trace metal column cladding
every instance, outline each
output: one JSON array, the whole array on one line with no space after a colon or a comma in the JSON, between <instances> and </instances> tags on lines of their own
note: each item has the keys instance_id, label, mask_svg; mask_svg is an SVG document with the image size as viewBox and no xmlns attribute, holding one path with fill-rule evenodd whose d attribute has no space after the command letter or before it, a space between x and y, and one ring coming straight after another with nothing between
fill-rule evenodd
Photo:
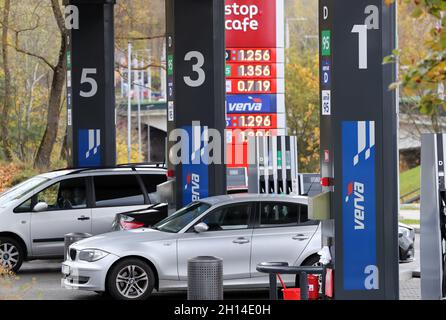
<instances>
[{"instance_id":1,"label":"metal column cladding","mask_svg":"<svg viewBox=\"0 0 446 320\"><path fill-rule=\"evenodd\" d=\"M395 299L399 298L398 277L398 199L397 108L396 92L388 89L390 84L396 80L396 65L383 65L383 58L391 53L395 46L395 4L386 5L384 0L319 0L320 37L321 161L321 173L323 178L329 178L335 185L328 187L332 192L332 221L324 226L324 236L335 237L334 249L335 279L335 299Z\"/></svg>"},{"instance_id":2,"label":"metal column cladding","mask_svg":"<svg viewBox=\"0 0 446 320\"><path fill-rule=\"evenodd\" d=\"M87 167L110 166L116 165L116 138L115 115L114 62L114 10L115 0L64 0L67 20L72 24L67 37L68 48L67 57L67 117L69 160L69 165L75 167Z\"/></svg>"},{"instance_id":3,"label":"metal column cladding","mask_svg":"<svg viewBox=\"0 0 446 320\"><path fill-rule=\"evenodd\" d=\"M224 20L224 0L166 0L167 67L168 109L168 135L173 134L175 129L181 129L188 134L188 138L180 139L168 143L168 153L169 169L175 171L176 185L176 202L179 207L201 198L226 193L226 169L224 163L225 153L222 146L220 164L213 163L208 165L203 157L208 141L208 134L210 129L215 129L220 133L223 147L225 124L225 43ZM172 161L174 147L179 144L183 146L182 150L183 160L178 164Z\"/></svg>"},{"instance_id":4,"label":"metal column cladding","mask_svg":"<svg viewBox=\"0 0 446 320\"><path fill-rule=\"evenodd\" d=\"M422 277L421 278L421 296L423 300L443 300L446 296L446 280L445 276L446 266L445 246L446 230L444 208L445 210L445 172L446 146L446 135L442 134L423 134L421 142L421 211L421 223L420 264Z\"/></svg>"}]
</instances>

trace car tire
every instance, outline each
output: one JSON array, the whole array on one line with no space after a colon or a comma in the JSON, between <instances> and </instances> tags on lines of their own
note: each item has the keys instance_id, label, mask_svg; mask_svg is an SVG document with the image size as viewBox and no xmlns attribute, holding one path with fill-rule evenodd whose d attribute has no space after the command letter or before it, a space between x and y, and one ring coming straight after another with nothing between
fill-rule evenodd
<instances>
[{"instance_id":1,"label":"car tire","mask_svg":"<svg viewBox=\"0 0 446 320\"><path fill-rule=\"evenodd\" d=\"M9 270L15 273L18 272L25 258L24 250L22 246L19 242L12 238L8 237L0 237L0 266Z\"/></svg>"},{"instance_id":2,"label":"car tire","mask_svg":"<svg viewBox=\"0 0 446 320\"><path fill-rule=\"evenodd\" d=\"M121 261L114 265L110 271L107 281L107 291L113 299L120 300L145 300L149 298L154 288L155 280L154 274L152 268L144 261L134 258L129 258Z\"/></svg>"},{"instance_id":3,"label":"car tire","mask_svg":"<svg viewBox=\"0 0 446 320\"><path fill-rule=\"evenodd\" d=\"M302 266L318 266L320 265L319 260L320 260L320 256L316 254L307 258L301 265ZM299 275L296 275L295 283L296 287L296 288L300 288L300 280Z\"/></svg>"}]
</instances>

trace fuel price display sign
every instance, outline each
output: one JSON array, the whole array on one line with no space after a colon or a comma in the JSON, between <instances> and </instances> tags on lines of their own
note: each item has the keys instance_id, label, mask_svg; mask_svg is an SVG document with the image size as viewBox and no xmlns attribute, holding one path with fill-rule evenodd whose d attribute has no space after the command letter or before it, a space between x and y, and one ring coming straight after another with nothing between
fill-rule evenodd
<instances>
[{"instance_id":1,"label":"fuel price display sign","mask_svg":"<svg viewBox=\"0 0 446 320\"><path fill-rule=\"evenodd\" d=\"M263 79L275 79L277 76L277 66L275 63L257 64L247 63L249 64L240 63L242 64L235 64L231 63L226 65L226 77L230 78L251 79L255 77Z\"/></svg>"},{"instance_id":2,"label":"fuel price display sign","mask_svg":"<svg viewBox=\"0 0 446 320\"><path fill-rule=\"evenodd\" d=\"M278 51L276 48L260 48L256 49L244 48L234 48L226 50L226 62L251 63L256 63L283 62L284 53L283 49Z\"/></svg>"},{"instance_id":3,"label":"fuel price display sign","mask_svg":"<svg viewBox=\"0 0 446 320\"><path fill-rule=\"evenodd\" d=\"M227 80L227 93L232 94L251 94L255 93L260 94L271 94L284 93L284 88L282 85L278 91L278 79L267 79L267 80L258 78L260 79L231 79Z\"/></svg>"},{"instance_id":4,"label":"fuel price display sign","mask_svg":"<svg viewBox=\"0 0 446 320\"><path fill-rule=\"evenodd\" d=\"M275 129L277 126L277 114L238 114L236 115L231 115L227 117L227 128L234 129Z\"/></svg>"},{"instance_id":5,"label":"fuel price display sign","mask_svg":"<svg viewBox=\"0 0 446 320\"><path fill-rule=\"evenodd\" d=\"M227 141L229 149L239 150L243 148L243 154L247 155L247 137L255 135L276 135L279 130L284 134L285 129L284 68L285 57L284 50L284 0L226 0L225 10L226 20L226 95L226 106L228 137ZM248 167L247 158L241 164L230 158L241 152L228 153L228 167ZM234 137L235 132L243 137L242 139Z\"/></svg>"}]
</instances>

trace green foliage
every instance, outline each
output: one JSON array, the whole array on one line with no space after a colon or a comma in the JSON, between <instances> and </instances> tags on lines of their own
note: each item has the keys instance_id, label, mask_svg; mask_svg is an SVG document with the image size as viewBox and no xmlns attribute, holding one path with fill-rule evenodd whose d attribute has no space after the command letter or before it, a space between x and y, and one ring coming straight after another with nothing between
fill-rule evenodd
<instances>
[{"instance_id":1,"label":"green foliage","mask_svg":"<svg viewBox=\"0 0 446 320\"><path fill-rule=\"evenodd\" d=\"M303 57L294 52L288 55L289 61L286 71L287 80L286 85L286 90L287 122L290 134L297 136L298 140L299 168L300 172L318 172L319 168L319 141L320 137L319 120L319 89L318 60L318 56L308 57Z\"/></svg>"},{"instance_id":2,"label":"green foliage","mask_svg":"<svg viewBox=\"0 0 446 320\"><path fill-rule=\"evenodd\" d=\"M39 174L39 171L38 171L31 166L22 164L18 166L18 170L12 178L10 182L6 187L11 187L16 185Z\"/></svg>"},{"instance_id":3,"label":"green foliage","mask_svg":"<svg viewBox=\"0 0 446 320\"><path fill-rule=\"evenodd\" d=\"M412 219L404 219L399 221L402 223L408 225L420 225L420 220Z\"/></svg>"},{"instance_id":4,"label":"green foliage","mask_svg":"<svg viewBox=\"0 0 446 320\"><path fill-rule=\"evenodd\" d=\"M401 196L407 194L420 188L421 182L421 170L419 165L418 167L411 169L401 173L400 176L400 194Z\"/></svg>"},{"instance_id":5,"label":"green foliage","mask_svg":"<svg viewBox=\"0 0 446 320\"><path fill-rule=\"evenodd\" d=\"M406 53L414 48L404 46L401 51L394 51L393 54L385 59L384 63L399 61L401 68L401 73L399 81L391 86L391 88L397 88L400 84L407 95L419 95L421 98L418 104L421 113L432 116L438 114L438 108L442 109L446 108L446 101L444 97L444 88L446 81L446 1L442 0L400 0L399 3L404 6L408 6L411 11L410 18L413 26L417 26L421 33L426 32L424 39L419 42L413 41L412 46L422 54L418 57L408 60ZM422 25L428 28L423 30Z\"/></svg>"},{"instance_id":6,"label":"green foliage","mask_svg":"<svg viewBox=\"0 0 446 320\"><path fill-rule=\"evenodd\" d=\"M286 77L286 93L287 125L290 135L296 135L298 140L299 172L319 172L319 150L320 128L319 107L320 103L319 94L319 73L318 48L317 1L309 0L299 0L294 2L294 6L286 11L287 21L291 33L289 48L287 52Z\"/></svg>"}]
</instances>

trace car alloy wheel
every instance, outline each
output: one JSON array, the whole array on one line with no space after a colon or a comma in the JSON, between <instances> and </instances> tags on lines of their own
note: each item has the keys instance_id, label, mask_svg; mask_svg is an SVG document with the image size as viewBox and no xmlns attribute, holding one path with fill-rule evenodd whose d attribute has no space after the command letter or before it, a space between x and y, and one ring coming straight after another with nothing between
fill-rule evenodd
<instances>
[{"instance_id":1,"label":"car alloy wheel","mask_svg":"<svg viewBox=\"0 0 446 320\"><path fill-rule=\"evenodd\" d=\"M1 243L0 246L0 265L4 268L5 268L9 270L14 270L14 269L17 265L19 261L19 249L14 245L10 243Z\"/></svg>"},{"instance_id":2,"label":"car alloy wheel","mask_svg":"<svg viewBox=\"0 0 446 320\"><path fill-rule=\"evenodd\" d=\"M135 265L127 265L118 272L116 279L116 287L119 293L124 297L128 299L137 299L145 294L149 286L149 277L145 270L139 266Z\"/></svg>"}]
</instances>

